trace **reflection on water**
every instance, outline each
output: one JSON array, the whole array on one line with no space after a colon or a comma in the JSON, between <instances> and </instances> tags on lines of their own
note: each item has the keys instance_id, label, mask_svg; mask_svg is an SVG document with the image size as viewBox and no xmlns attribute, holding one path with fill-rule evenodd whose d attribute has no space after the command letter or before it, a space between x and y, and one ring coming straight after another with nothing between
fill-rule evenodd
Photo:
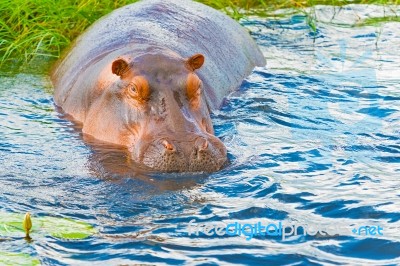
<instances>
[{"instance_id":1,"label":"reflection on water","mask_svg":"<svg viewBox=\"0 0 400 266\"><path fill-rule=\"evenodd\" d=\"M73 218L92 223L100 233L83 241L65 241L49 237L37 239L28 245L23 239L1 238L0 251L27 253L40 259L43 264L74 264L79 263L116 264L164 262L170 264L194 263L279 264L285 263L324 264L399 264L400 244L400 206L398 189L400 185L400 56L395 48L400 45L400 24L388 23L380 27L348 27L337 22L319 24L317 33L310 33L304 17L297 15L274 21L256 18L243 22L257 40L267 59L267 68L257 68L238 91L228 98L224 107L213 116L216 132L227 146L231 163L222 171L211 174L163 174L146 171L130 163L125 149L82 137L79 127L66 119L54 107L48 78L38 75L1 76L0 88L0 209L10 212L31 212L34 216L49 215ZM286 241L274 236L256 236L248 241L242 236L188 236L187 226L192 219L197 223L229 222L252 223L256 222L310 224L317 226L334 225L344 229L338 235L329 237L322 234L290 237ZM366 225L383 227L383 235L357 235L350 230ZM358 15L363 16L377 11L357 6ZM344 8L342 22L350 20L349 12ZM318 15L331 14L323 8Z\"/></svg>"}]
</instances>

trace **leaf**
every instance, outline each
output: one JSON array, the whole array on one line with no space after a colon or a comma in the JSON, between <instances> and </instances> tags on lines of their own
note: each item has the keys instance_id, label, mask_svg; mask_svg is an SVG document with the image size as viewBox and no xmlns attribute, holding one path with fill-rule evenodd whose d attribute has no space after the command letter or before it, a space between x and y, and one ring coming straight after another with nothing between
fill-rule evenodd
<instances>
[{"instance_id":1,"label":"leaf","mask_svg":"<svg viewBox=\"0 0 400 266\"><path fill-rule=\"evenodd\" d=\"M54 237L58 238L67 239L83 239L88 237L96 233L94 228L89 224L81 221L77 221L72 219L66 218L46 217L42 217L37 220L43 224L41 229L47 232Z\"/></svg>"},{"instance_id":2,"label":"leaf","mask_svg":"<svg viewBox=\"0 0 400 266\"><path fill-rule=\"evenodd\" d=\"M31 265L33 266L40 265L40 261L36 258L30 256L30 255L22 253L16 253L4 252L0 251L0 265L10 266L19 265Z\"/></svg>"},{"instance_id":3,"label":"leaf","mask_svg":"<svg viewBox=\"0 0 400 266\"><path fill-rule=\"evenodd\" d=\"M96 231L93 226L87 223L67 218L60 218L47 216L39 217L32 216L32 228L30 232L31 237L34 238L38 235L50 235L57 238L66 239L84 239L96 233ZM0 236L19 237L23 237L25 234L22 224L24 218L24 214L0 212Z\"/></svg>"}]
</instances>

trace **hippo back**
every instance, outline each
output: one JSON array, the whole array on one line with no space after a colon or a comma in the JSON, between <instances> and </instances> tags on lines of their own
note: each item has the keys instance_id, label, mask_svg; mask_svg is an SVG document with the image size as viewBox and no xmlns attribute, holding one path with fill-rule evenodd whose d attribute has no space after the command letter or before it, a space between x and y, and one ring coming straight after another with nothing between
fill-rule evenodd
<instances>
[{"instance_id":1,"label":"hippo back","mask_svg":"<svg viewBox=\"0 0 400 266\"><path fill-rule=\"evenodd\" d=\"M63 59L58 64L51 75L55 89L55 102L61 107L67 96L81 88L79 82L79 75L97 62L111 53L115 54L119 49L123 50L128 46L141 45L145 44L160 47L164 47L177 53L184 57L188 57L201 52L206 58L204 66L197 72L203 81L207 103L212 110L219 108L225 96L239 87L243 79L250 74L255 66L265 66L265 60L259 49L247 31L234 20L216 10L202 4L186 0L145 0L118 9L97 21L79 37Z\"/></svg>"}]
</instances>

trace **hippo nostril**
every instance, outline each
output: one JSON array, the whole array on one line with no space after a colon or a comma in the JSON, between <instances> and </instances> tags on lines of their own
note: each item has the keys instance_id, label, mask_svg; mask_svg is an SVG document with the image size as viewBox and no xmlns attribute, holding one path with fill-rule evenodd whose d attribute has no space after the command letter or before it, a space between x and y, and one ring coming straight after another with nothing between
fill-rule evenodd
<instances>
[{"instance_id":1,"label":"hippo nostril","mask_svg":"<svg viewBox=\"0 0 400 266\"><path fill-rule=\"evenodd\" d=\"M200 138L196 140L195 146L197 147L198 151L203 151L207 150L208 146L208 142L207 140L203 138Z\"/></svg>"},{"instance_id":2,"label":"hippo nostril","mask_svg":"<svg viewBox=\"0 0 400 266\"><path fill-rule=\"evenodd\" d=\"M167 141L168 140L163 140L162 143L164 146L166 150L170 151L174 151L175 149L174 145Z\"/></svg>"},{"instance_id":3,"label":"hippo nostril","mask_svg":"<svg viewBox=\"0 0 400 266\"><path fill-rule=\"evenodd\" d=\"M200 148L200 150L206 150L208 147L208 142L206 139L203 144Z\"/></svg>"}]
</instances>

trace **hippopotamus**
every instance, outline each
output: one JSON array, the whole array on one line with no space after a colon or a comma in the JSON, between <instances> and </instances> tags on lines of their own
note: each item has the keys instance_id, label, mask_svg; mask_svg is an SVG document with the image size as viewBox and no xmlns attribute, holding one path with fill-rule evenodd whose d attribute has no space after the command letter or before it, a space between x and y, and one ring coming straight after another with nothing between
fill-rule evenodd
<instances>
[{"instance_id":1,"label":"hippopotamus","mask_svg":"<svg viewBox=\"0 0 400 266\"><path fill-rule=\"evenodd\" d=\"M144 0L139 2L119 8L97 21L75 40L72 46L54 67L51 77L55 90L54 97L55 104L74 121L80 124L84 135L88 135L98 140L126 147L133 161L148 168L162 172L212 172L221 169L227 160L227 151L222 141L215 136L210 114L219 108L227 95L238 88L243 80L257 66L265 66L265 58L247 30L234 20L214 9L200 3L186 0Z\"/></svg>"}]
</instances>

